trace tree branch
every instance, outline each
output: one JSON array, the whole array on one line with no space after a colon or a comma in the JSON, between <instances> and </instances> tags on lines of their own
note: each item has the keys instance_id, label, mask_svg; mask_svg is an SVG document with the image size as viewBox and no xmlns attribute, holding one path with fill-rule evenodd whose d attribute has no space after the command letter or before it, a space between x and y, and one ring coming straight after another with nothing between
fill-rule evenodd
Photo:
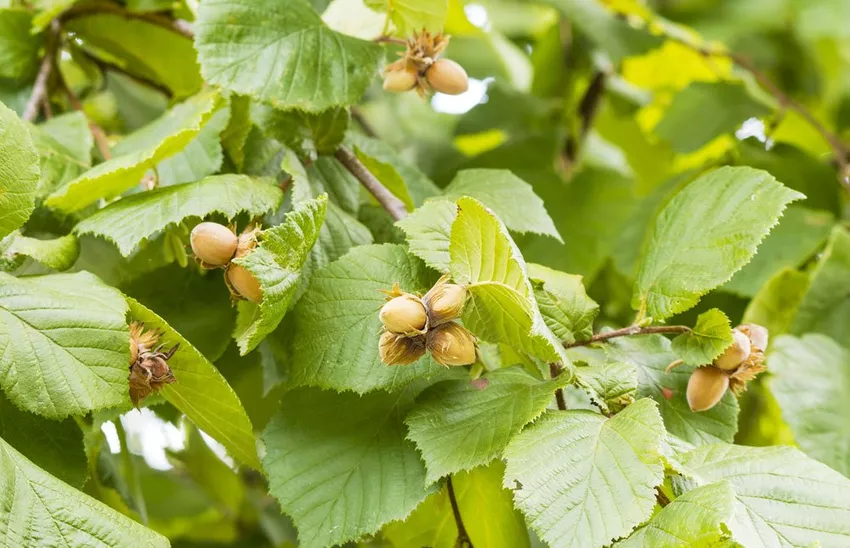
<instances>
[{"instance_id":1,"label":"tree branch","mask_svg":"<svg viewBox=\"0 0 850 548\"><path fill-rule=\"evenodd\" d=\"M55 58L59 40L60 24L55 20L50 23L50 31L46 38L45 53L35 80L32 93L26 105L21 118L29 122L33 122L38 115L39 107L42 103L48 100L48 88L49 78L53 70L55 63Z\"/></svg>"},{"instance_id":2,"label":"tree branch","mask_svg":"<svg viewBox=\"0 0 850 548\"><path fill-rule=\"evenodd\" d=\"M195 38L189 22L179 19L175 19L156 13L150 13L132 12L117 4L105 2L96 2L98 3L84 4L74 6L62 13L58 18L62 22L82 17L106 14L120 16L126 19L139 20L164 28L191 40Z\"/></svg>"},{"instance_id":3,"label":"tree branch","mask_svg":"<svg viewBox=\"0 0 850 548\"><path fill-rule=\"evenodd\" d=\"M585 346L598 342L603 342L613 338L625 336L648 334L679 334L691 331L691 328L684 326L657 326L641 327L637 325L633 325L624 328L594 335L589 340L575 342L570 344L564 344L564 348L569 348Z\"/></svg>"},{"instance_id":4,"label":"tree branch","mask_svg":"<svg viewBox=\"0 0 850 548\"><path fill-rule=\"evenodd\" d=\"M564 398L563 389L559 388L555 391L555 396L558 409L565 411L567 410L567 406ZM552 378L557 377L560 373L562 368L559 363L550 363L550 374Z\"/></svg>"},{"instance_id":5,"label":"tree branch","mask_svg":"<svg viewBox=\"0 0 850 548\"><path fill-rule=\"evenodd\" d=\"M354 175L360 182L375 198L379 203L390 215L396 221L403 219L408 215L406 208L403 202L393 194L379 181L374 176L357 158L353 153L341 145L335 152L335 156L352 175Z\"/></svg>"},{"instance_id":6,"label":"tree branch","mask_svg":"<svg viewBox=\"0 0 850 548\"><path fill-rule=\"evenodd\" d=\"M469 548L473 548L471 541L463 523L453 486L451 476L448 476L446 485L454 517L458 531L458 535L456 543L456 547Z\"/></svg>"}]
</instances>

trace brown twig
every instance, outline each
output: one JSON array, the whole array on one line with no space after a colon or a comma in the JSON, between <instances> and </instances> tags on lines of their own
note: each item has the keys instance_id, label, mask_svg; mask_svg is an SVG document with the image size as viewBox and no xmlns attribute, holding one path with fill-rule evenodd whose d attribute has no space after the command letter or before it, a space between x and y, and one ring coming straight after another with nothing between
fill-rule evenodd
<instances>
[{"instance_id":1,"label":"brown twig","mask_svg":"<svg viewBox=\"0 0 850 548\"><path fill-rule=\"evenodd\" d=\"M188 22L180 19L175 19L155 13L132 12L117 4L102 2L74 6L62 13L58 18L62 22L82 17L106 14L120 16L126 19L140 20L164 28L191 40L194 36L191 26Z\"/></svg>"},{"instance_id":2,"label":"brown twig","mask_svg":"<svg viewBox=\"0 0 850 548\"><path fill-rule=\"evenodd\" d=\"M555 396L557 405L559 410L567 410L567 407L562 388L558 388L555 392ZM561 365L557 363L550 363L550 374L553 378L559 375L561 371Z\"/></svg>"},{"instance_id":3,"label":"brown twig","mask_svg":"<svg viewBox=\"0 0 850 548\"><path fill-rule=\"evenodd\" d=\"M457 501L454 490L451 476L448 476L446 484L449 498L458 531L458 537L455 545L459 547L468 548L473 548L470 538L464 525Z\"/></svg>"},{"instance_id":4,"label":"brown twig","mask_svg":"<svg viewBox=\"0 0 850 548\"><path fill-rule=\"evenodd\" d=\"M382 35L373 39L372 42L379 43L388 43L400 45L407 45L407 41L403 40L403 39L391 37L391 36Z\"/></svg>"},{"instance_id":5,"label":"brown twig","mask_svg":"<svg viewBox=\"0 0 850 548\"><path fill-rule=\"evenodd\" d=\"M335 156L352 175L354 175L360 182L375 198L379 203L390 215L393 219L397 221L405 218L408 214L404 203L391 192L379 181L374 176L357 158L353 153L341 145L335 152Z\"/></svg>"},{"instance_id":6,"label":"brown twig","mask_svg":"<svg viewBox=\"0 0 850 548\"><path fill-rule=\"evenodd\" d=\"M594 335L589 339L568 344L564 344L564 348L570 348L584 346L618 337L647 334L679 334L691 331L691 328L684 326L657 326L641 327L637 325L633 325L624 328Z\"/></svg>"},{"instance_id":7,"label":"brown twig","mask_svg":"<svg viewBox=\"0 0 850 548\"><path fill-rule=\"evenodd\" d=\"M670 500L660 487L661 486L656 486L655 491L656 496L656 500L660 507L664 508L671 502Z\"/></svg>"},{"instance_id":8,"label":"brown twig","mask_svg":"<svg viewBox=\"0 0 850 548\"><path fill-rule=\"evenodd\" d=\"M358 124L361 128L364 134L365 134L369 137L376 137L377 133L369 122L365 118L360 110L355 107L351 107L351 116Z\"/></svg>"},{"instance_id":9,"label":"brown twig","mask_svg":"<svg viewBox=\"0 0 850 548\"><path fill-rule=\"evenodd\" d=\"M45 53L35 80L32 93L26 105L21 118L32 123L38 115L40 105L47 100L49 79L54 67L59 37L60 26L57 20L51 21L50 31L47 35L46 40Z\"/></svg>"},{"instance_id":10,"label":"brown twig","mask_svg":"<svg viewBox=\"0 0 850 548\"><path fill-rule=\"evenodd\" d=\"M578 112L581 120L580 137L580 142L583 142L594 121L605 92L606 77L606 73L602 71L596 71L593 76L578 106Z\"/></svg>"}]
</instances>

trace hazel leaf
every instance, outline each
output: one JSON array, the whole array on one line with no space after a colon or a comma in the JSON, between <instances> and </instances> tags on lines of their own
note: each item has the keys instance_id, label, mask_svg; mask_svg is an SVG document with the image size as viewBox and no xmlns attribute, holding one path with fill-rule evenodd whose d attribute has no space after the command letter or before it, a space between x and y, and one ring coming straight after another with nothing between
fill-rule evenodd
<instances>
[{"instance_id":1,"label":"hazel leaf","mask_svg":"<svg viewBox=\"0 0 850 548\"><path fill-rule=\"evenodd\" d=\"M699 315L693 329L676 337L672 342L672 349L685 363L696 366L709 364L733 343L732 331L728 317L720 309L713 308Z\"/></svg>"},{"instance_id":2,"label":"hazel leaf","mask_svg":"<svg viewBox=\"0 0 850 548\"><path fill-rule=\"evenodd\" d=\"M24 224L34 209L39 177L39 158L27 127L14 113L0 102L0 213L0 240Z\"/></svg>"},{"instance_id":3,"label":"hazel leaf","mask_svg":"<svg viewBox=\"0 0 850 548\"><path fill-rule=\"evenodd\" d=\"M1 258L9 261L13 264L27 257L49 268L59 271L67 270L74 264L79 254L79 243L75 235L71 234L52 239L39 239L23 236L18 231L9 236L10 240L7 247L0 247Z\"/></svg>"},{"instance_id":4,"label":"hazel leaf","mask_svg":"<svg viewBox=\"0 0 850 548\"><path fill-rule=\"evenodd\" d=\"M528 269L537 302L546 324L558 339L568 344L589 339L593 334L593 322L599 311L599 305L588 296L582 281L582 276L568 274L530 262Z\"/></svg>"}]
</instances>

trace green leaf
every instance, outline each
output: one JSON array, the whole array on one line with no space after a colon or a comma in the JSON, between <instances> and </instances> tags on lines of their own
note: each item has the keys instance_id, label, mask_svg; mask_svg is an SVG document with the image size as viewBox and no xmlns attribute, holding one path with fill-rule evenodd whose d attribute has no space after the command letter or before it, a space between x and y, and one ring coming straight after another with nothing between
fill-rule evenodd
<instances>
[{"instance_id":1,"label":"green leaf","mask_svg":"<svg viewBox=\"0 0 850 548\"><path fill-rule=\"evenodd\" d=\"M589 339L593 334L593 322L599 311L599 305L588 296L582 282L582 276L568 274L530 262L528 266L529 277L532 282L535 297L546 324L557 338L567 344Z\"/></svg>"},{"instance_id":2,"label":"green leaf","mask_svg":"<svg viewBox=\"0 0 850 548\"><path fill-rule=\"evenodd\" d=\"M734 275L730 281L723 285L723 289L745 297L754 297L762 286L775 274L786 267L795 268L802 265L820 249L834 224L834 217L828 212L810 210L800 206L792 205L786 211L778 224L759 247L759 251L747 265Z\"/></svg>"},{"instance_id":3,"label":"green leaf","mask_svg":"<svg viewBox=\"0 0 850 548\"><path fill-rule=\"evenodd\" d=\"M540 381L520 367L495 370L483 376L482 384L473 384L467 379L444 381L431 386L418 396L415 405L405 420L409 430L408 438L415 442L423 457L427 470L426 482L431 483L444 476L483 465L500 456L512 437L543 412L552 400L555 389L565 386L569 381L568 375L546 381Z\"/></svg>"},{"instance_id":4,"label":"green leaf","mask_svg":"<svg viewBox=\"0 0 850 548\"><path fill-rule=\"evenodd\" d=\"M195 39L202 74L207 82L261 100L281 109L297 109L309 112L319 112L332 107L356 103L376 75L382 55L381 46L334 32L327 27L306 0L294 0L283 5L275 0L210 0L201 4L194 27Z\"/></svg>"},{"instance_id":5,"label":"green leaf","mask_svg":"<svg viewBox=\"0 0 850 548\"><path fill-rule=\"evenodd\" d=\"M230 108L220 108L203 127L194 139L188 143L184 149L176 154L165 159L156 166L155 171L157 186L162 187L185 183L198 181L219 171L222 165L224 158L220 135L227 125L230 115Z\"/></svg>"},{"instance_id":6,"label":"green leaf","mask_svg":"<svg viewBox=\"0 0 850 548\"><path fill-rule=\"evenodd\" d=\"M55 117L38 126L31 126L30 131L40 159L40 178L38 187L40 196L53 191L57 187L75 178L92 166L91 149L93 145L93 137L89 129L87 120L82 112L74 112Z\"/></svg>"},{"instance_id":7,"label":"green leaf","mask_svg":"<svg viewBox=\"0 0 850 548\"><path fill-rule=\"evenodd\" d=\"M452 476L453 487L458 506L467 533L473 546L485 546L489 548L528 548L530 544L529 536L521 513L514 508L511 492L501 486L505 467L499 459L484 467L479 467L467 472L461 472ZM458 532L446 487L424 500L405 521L388 524L383 530L383 536L396 546L426 546L432 548L455 548Z\"/></svg>"},{"instance_id":8,"label":"green leaf","mask_svg":"<svg viewBox=\"0 0 850 548\"><path fill-rule=\"evenodd\" d=\"M25 223L33 210L39 178L39 158L27 127L15 113L0 103L0 213L0 240Z\"/></svg>"},{"instance_id":9,"label":"green leaf","mask_svg":"<svg viewBox=\"0 0 850 548\"><path fill-rule=\"evenodd\" d=\"M403 202L408 212L412 211L415 206L404 180L395 168L391 165L374 158L363 152L360 148L355 146L354 151L356 156L369 172L393 194Z\"/></svg>"},{"instance_id":10,"label":"green leaf","mask_svg":"<svg viewBox=\"0 0 850 548\"><path fill-rule=\"evenodd\" d=\"M204 92L168 110L164 116L127 137L113 149L116 156L96 166L52 193L45 201L45 205L66 212L78 211L101 198L112 198L137 185L148 170L153 168L164 159L181 151L195 138L220 105L219 96L214 92Z\"/></svg>"},{"instance_id":11,"label":"green leaf","mask_svg":"<svg viewBox=\"0 0 850 548\"><path fill-rule=\"evenodd\" d=\"M702 295L722 284L750 260L759 244L778 220L787 204L804 196L783 186L767 173L747 167L722 167L698 178L674 197L659 215L639 272L632 304L641 314L660 320L693 307Z\"/></svg>"},{"instance_id":12,"label":"green leaf","mask_svg":"<svg viewBox=\"0 0 850 548\"><path fill-rule=\"evenodd\" d=\"M200 352L156 314L133 299L127 298L132 318L143 323L147 329L162 333L160 342L172 346L179 343L179 349L168 362L176 379L175 383L163 386L159 393L169 402L182 412L202 430L222 444L235 459L259 471L260 466L251 423L240 401L232 389L214 366Z\"/></svg>"},{"instance_id":13,"label":"green leaf","mask_svg":"<svg viewBox=\"0 0 850 548\"><path fill-rule=\"evenodd\" d=\"M18 409L0 392L0 438L32 461L37 466L74 487L81 488L85 482L88 474L88 465L83 443L83 433L71 417L61 421L53 421Z\"/></svg>"},{"instance_id":14,"label":"green leaf","mask_svg":"<svg viewBox=\"0 0 850 548\"><path fill-rule=\"evenodd\" d=\"M733 343L732 331L728 317L719 309L713 308L699 315L695 326L691 330L676 337L672 342L672 349L686 364L698 366L709 364Z\"/></svg>"},{"instance_id":15,"label":"green leaf","mask_svg":"<svg viewBox=\"0 0 850 548\"><path fill-rule=\"evenodd\" d=\"M550 236L558 241L564 242L545 208L544 203L535 193L531 186L508 170L484 169L467 169L459 172L443 192L444 197L454 201L464 196L469 196L477 199L491 209L510 230L521 233L532 233Z\"/></svg>"},{"instance_id":16,"label":"green leaf","mask_svg":"<svg viewBox=\"0 0 850 548\"><path fill-rule=\"evenodd\" d=\"M267 135L276 139L287 146L307 153L332 154L344 139L350 120L349 110L345 108L333 108L317 113L311 113L298 110L280 110L263 104L254 104L251 109L252 117Z\"/></svg>"},{"instance_id":17,"label":"green leaf","mask_svg":"<svg viewBox=\"0 0 850 548\"><path fill-rule=\"evenodd\" d=\"M94 547L135 546L157 548L170 546L167 539L57 479L39 468L0 438L0 509L0 534L8 546L28 546L35 540L39 544L47 546L81 546Z\"/></svg>"},{"instance_id":18,"label":"green leaf","mask_svg":"<svg viewBox=\"0 0 850 548\"><path fill-rule=\"evenodd\" d=\"M397 34L406 37L412 37L415 32L419 32L424 29L434 32L441 32L445 21L448 9L448 0L365 0L366 5L377 11L386 13L393 23Z\"/></svg>"},{"instance_id":19,"label":"green leaf","mask_svg":"<svg viewBox=\"0 0 850 548\"><path fill-rule=\"evenodd\" d=\"M294 386L305 385L363 393L378 389L397 390L420 377L436 375L444 370L425 356L414 364L406 366L388 366L379 361L378 346L381 324L377 313L386 301L382 290L390 290L395 282L405 291L413 293L426 291L434 283L424 265L417 259L408 255L405 248L399 245L384 244L355 247L343 257L313 274L309 288L296 305L294 343L289 382Z\"/></svg>"},{"instance_id":20,"label":"green leaf","mask_svg":"<svg viewBox=\"0 0 850 548\"><path fill-rule=\"evenodd\" d=\"M714 546L728 538L727 530L732 519L735 494L727 481L718 481L689 491L678 497L665 507L645 526L637 530L626 540L616 544L616 548L680 548L686 539L688 546Z\"/></svg>"},{"instance_id":21,"label":"green leaf","mask_svg":"<svg viewBox=\"0 0 850 548\"><path fill-rule=\"evenodd\" d=\"M19 279L0 272L0 384L11 401L20 408L49 418L60 419L70 415L83 415L91 411L129 403L127 364L129 360L129 335L124 317L127 307L121 294L89 273L82 272L75 274L60 274Z\"/></svg>"},{"instance_id":22,"label":"green leaf","mask_svg":"<svg viewBox=\"0 0 850 548\"><path fill-rule=\"evenodd\" d=\"M766 327L772 336L788 332L799 307L809 286L809 275L786 267L768 280L747 306L742 323L755 323Z\"/></svg>"},{"instance_id":23,"label":"green leaf","mask_svg":"<svg viewBox=\"0 0 850 548\"><path fill-rule=\"evenodd\" d=\"M110 14L94 14L70 19L62 25L82 42L87 51L118 65L131 74L163 84L178 98L184 98L196 93L201 89L203 83L192 42L184 37L166 28L137 19Z\"/></svg>"},{"instance_id":24,"label":"green leaf","mask_svg":"<svg viewBox=\"0 0 850 548\"><path fill-rule=\"evenodd\" d=\"M262 435L268 451L262 461L269 478L270 492L280 501L282 510L292 518L298 530L300 546L318 547L342 544L375 532L385 523L406 517L428 493L425 484L425 470L412 443L405 439L402 418L413 400L410 393L395 394L379 393L360 396L350 393L341 394L313 389L301 389L287 393L278 412Z\"/></svg>"},{"instance_id":25,"label":"green leaf","mask_svg":"<svg viewBox=\"0 0 850 548\"><path fill-rule=\"evenodd\" d=\"M592 400L604 414L616 413L634 401L638 386L636 367L632 363L618 362L609 362L603 364L576 368L576 374L581 385L590 389L588 392Z\"/></svg>"},{"instance_id":26,"label":"green leaf","mask_svg":"<svg viewBox=\"0 0 850 548\"><path fill-rule=\"evenodd\" d=\"M38 67L38 55L43 43L42 34L34 34L30 32L33 24L33 16L28 10L16 8L9 9L0 9L0 78L22 81L26 80L34 76Z\"/></svg>"},{"instance_id":27,"label":"green leaf","mask_svg":"<svg viewBox=\"0 0 850 548\"><path fill-rule=\"evenodd\" d=\"M677 367L665 374L666 367L679 357L671 351L671 341L660 335L641 335L613 339L605 346L609 361L632 364L635 368L638 376L637 398L650 397L656 401L668 432L696 445L721 441L731 442L737 429L738 417L738 401L731 393L727 393L715 407L705 412L695 413L690 410L686 398L686 389L692 368L685 366Z\"/></svg>"},{"instance_id":28,"label":"green leaf","mask_svg":"<svg viewBox=\"0 0 850 548\"><path fill-rule=\"evenodd\" d=\"M763 116L771 111L764 103L755 99L741 82L693 82L686 88L676 94L654 131L661 139L670 142L675 152L686 153L698 150L720 135L734 132L745 121L750 118Z\"/></svg>"},{"instance_id":29,"label":"green leaf","mask_svg":"<svg viewBox=\"0 0 850 548\"><path fill-rule=\"evenodd\" d=\"M233 262L241 265L251 272L259 283L263 297L259 305L247 302L240 303L235 338L243 355L253 350L270 333L275 330L287 312L301 280L301 269L318 237L324 220L327 204L327 195L323 195L317 199L301 203L287 215L285 223L265 230L261 233L258 246L248 255Z\"/></svg>"},{"instance_id":30,"label":"green leaf","mask_svg":"<svg viewBox=\"0 0 850 548\"><path fill-rule=\"evenodd\" d=\"M444 200L432 200L427 202L405 218L396 223L406 234L410 252L421 259L430 267L441 272L448 272L450 268L449 244L451 237L451 228L457 214L457 207L455 203Z\"/></svg>"},{"instance_id":31,"label":"green leaf","mask_svg":"<svg viewBox=\"0 0 850 548\"><path fill-rule=\"evenodd\" d=\"M817 332L825 334L839 341L846 341L850 335L850 288L846 282L850 273L850 231L841 227L834 227L827 246L811 276L811 281L808 291L803 298L792 324L792 332L797 335L808 332Z\"/></svg>"},{"instance_id":32,"label":"green leaf","mask_svg":"<svg viewBox=\"0 0 850 548\"><path fill-rule=\"evenodd\" d=\"M526 272L524 260L508 234L504 224L479 202L466 196L457 201L458 214L452 226L450 248L450 269L455 282L468 285L470 298L465 307L463 317L466 327L485 341L497 343L504 343L547 361L557 361L569 366L569 362L560 343L546 325L536 303Z\"/></svg>"},{"instance_id":33,"label":"green leaf","mask_svg":"<svg viewBox=\"0 0 850 548\"><path fill-rule=\"evenodd\" d=\"M549 412L512 440L506 451L505 486L514 490L514 499L517 506L525 515L532 529L552 548L572 546L601 547L630 533L632 529L650 516L655 505L655 487L663 481L663 468L660 449L664 434L664 427L655 405L651 400L642 398L610 419L589 411Z\"/></svg>"},{"instance_id":34,"label":"green leaf","mask_svg":"<svg viewBox=\"0 0 850 548\"><path fill-rule=\"evenodd\" d=\"M798 450L787 446L757 448L714 443L678 456L698 485L727 479L736 495L733 520L728 524L734 540L744 546L775 547L810 546L819 542L825 546L842 546L850 543L850 522L846 518L850 509L850 480L825 465L811 459Z\"/></svg>"},{"instance_id":35,"label":"green leaf","mask_svg":"<svg viewBox=\"0 0 850 548\"><path fill-rule=\"evenodd\" d=\"M850 424L847 420L846 404L850 397L850 352L828 337L820 334L807 334L801 338L782 336L772 341L769 365L772 374L769 381L771 390L781 408L783 417L792 430L795 443L809 455L845 475L850 477Z\"/></svg>"},{"instance_id":36,"label":"green leaf","mask_svg":"<svg viewBox=\"0 0 850 548\"><path fill-rule=\"evenodd\" d=\"M49 268L59 271L68 270L75 262L79 253L79 244L75 235L68 235L53 239L44 240L23 236L16 232L9 236L12 242L3 250L2 258L14 262L23 257L28 257Z\"/></svg>"},{"instance_id":37,"label":"green leaf","mask_svg":"<svg viewBox=\"0 0 850 548\"><path fill-rule=\"evenodd\" d=\"M231 174L208 177L200 181L160 188L126 197L110 205L77 224L74 230L78 235L91 234L102 237L114 243L125 257L130 256L141 242L191 217L203 218L214 213L220 213L230 219L245 211L252 216L259 216L276 209L281 203L284 194L271 180Z\"/></svg>"}]
</instances>

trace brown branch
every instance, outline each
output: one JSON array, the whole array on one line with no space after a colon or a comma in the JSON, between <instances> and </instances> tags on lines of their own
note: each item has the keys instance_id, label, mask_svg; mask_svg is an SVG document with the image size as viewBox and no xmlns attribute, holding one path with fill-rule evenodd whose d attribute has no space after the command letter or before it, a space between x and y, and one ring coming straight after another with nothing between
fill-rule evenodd
<instances>
[{"instance_id":1,"label":"brown branch","mask_svg":"<svg viewBox=\"0 0 850 548\"><path fill-rule=\"evenodd\" d=\"M555 396L558 409L565 411L567 407L562 388L558 388L555 392ZM557 377L560 373L562 368L560 364L556 363L550 363L550 374L552 378Z\"/></svg>"},{"instance_id":2,"label":"brown branch","mask_svg":"<svg viewBox=\"0 0 850 548\"><path fill-rule=\"evenodd\" d=\"M39 106L44 102L48 100L48 87L49 79L54 67L59 38L60 24L55 20L50 23L50 31L46 38L45 53L35 80L32 93L26 105L21 118L29 122L33 122L37 116L39 111Z\"/></svg>"},{"instance_id":3,"label":"brown branch","mask_svg":"<svg viewBox=\"0 0 850 548\"><path fill-rule=\"evenodd\" d=\"M448 476L446 484L447 490L458 532L458 536L455 546L465 548L473 548L470 538L463 523L453 486L451 476Z\"/></svg>"},{"instance_id":4,"label":"brown branch","mask_svg":"<svg viewBox=\"0 0 850 548\"><path fill-rule=\"evenodd\" d=\"M564 344L564 348L570 348L584 346L599 342L603 342L616 337L649 334L679 334L691 331L691 328L684 326L657 326L641 327L637 325L633 325L624 328L594 335L589 339L568 344Z\"/></svg>"},{"instance_id":5,"label":"brown branch","mask_svg":"<svg viewBox=\"0 0 850 548\"><path fill-rule=\"evenodd\" d=\"M335 156L352 175L354 175L360 182L375 198L379 203L390 215L393 219L397 221L405 218L408 214L404 203L391 192L379 181L374 176L357 158L353 153L341 145L335 152Z\"/></svg>"},{"instance_id":6,"label":"brown branch","mask_svg":"<svg viewBox=\"0 0 850 548\"><path fill-rule=\"evenodd\" d=\"M655 490L656 500L660 507L663 508L667 506L671 502L669 498L663 491L660 486L656 486Z\"/></svg>"},{"instance_id":7,"label":"brown branch","mask_svg":"<svg viewBox=\"0 0 850 548\"><path fill-rule=\"evenodd\" d=\"M369 122L365 118L360 110L355 107L351 107L351 116L358 124L366 135L373 138L377 136L377 133Z\"/></svg>"},{"instance_id":8,"label":"brown branch","mask_svg":"<svg viewBox=\"0 0 850 548\"><path fill-rule=\"evenodd\" d=\"M602 71L596 71L593 76L579 104L578 112L581 119L580 140L583 141L591 127L605 93L606 73Z\"/></svg>"},{"instance_id":9,"label":"brown branch","mask_svg":"<svg viewBox=\"0 0 850 548\"><path fill-rule=\"evenodd\" d=\"M62 23L77 18L106 14L119 16L128 19L143 21L164 28L191 40L194 36L191 26L187 21L172 18L156 13L132 12L117 4L105 2L96 2L98 3L84 4L74 6L62 13L58 18Z\"/></svg>"}]
</instances>

